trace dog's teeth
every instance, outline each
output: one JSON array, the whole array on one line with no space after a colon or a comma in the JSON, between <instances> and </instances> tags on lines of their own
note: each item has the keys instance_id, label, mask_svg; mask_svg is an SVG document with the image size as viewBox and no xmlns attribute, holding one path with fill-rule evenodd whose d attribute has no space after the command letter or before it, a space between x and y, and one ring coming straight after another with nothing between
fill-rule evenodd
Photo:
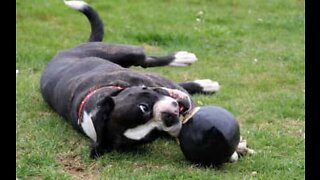
<instances>
[{"instance_id":1,"label":"dog's teeth","mask_svg":"<svg viewBox=\"0 0 320 180\"><path fill-rule=\"evenodd\" d=\"M180 113L183 112L184 108L185 107L181 106L180 105L179 110Z\"/></svg>"}]
</instances>

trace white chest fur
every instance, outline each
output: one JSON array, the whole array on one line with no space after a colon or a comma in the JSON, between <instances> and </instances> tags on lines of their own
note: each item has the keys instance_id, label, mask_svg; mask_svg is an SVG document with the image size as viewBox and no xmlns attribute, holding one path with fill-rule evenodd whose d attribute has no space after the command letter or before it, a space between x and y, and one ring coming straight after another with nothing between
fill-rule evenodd
<instances>
[{"instance_id":1,"label":"white chest fur","mask_svg":"<svg viewBox=\"0 0 320 180\"><path fill-rule=\"evenodd\" d=\"M93 113L88 114L85 110L83 113L83 120L81 124L81 126L83 130L86 134L89 137L94 141L96 142L97 140L97 136L95 128L92 121L92 115Z\"/></svg>"}]
</instances>

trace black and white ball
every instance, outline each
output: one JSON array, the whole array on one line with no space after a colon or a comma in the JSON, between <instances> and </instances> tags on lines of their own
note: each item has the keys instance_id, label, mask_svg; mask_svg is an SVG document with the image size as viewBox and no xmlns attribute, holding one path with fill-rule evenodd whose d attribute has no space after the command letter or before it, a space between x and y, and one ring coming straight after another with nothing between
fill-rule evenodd
<instances>
[{"instance_id":1,"label":"black and white ball","mask_svg":"<svg viewBox=\"0 0 320 180\"><path fill-rule=\"evenodd\" d=\"M185 122L182 126L182 128L178 137L180 144L181 149L185 157L192 162L203 165L218 165L228 161L233 153L234 153L240 140L240 131L238 122L232 114L224 108L216 106L207 106L203 107L198 107L190 119Z\"/></svg>"}]
</instances>

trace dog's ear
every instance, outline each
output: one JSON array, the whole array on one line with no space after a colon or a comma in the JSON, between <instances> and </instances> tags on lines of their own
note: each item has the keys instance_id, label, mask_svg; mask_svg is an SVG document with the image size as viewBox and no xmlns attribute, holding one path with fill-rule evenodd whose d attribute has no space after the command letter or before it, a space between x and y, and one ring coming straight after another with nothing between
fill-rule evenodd
<instances>
[{"instance_id":1,"label":"dog's ear","mask_svg":"<svg viewBox=\"0 0 320 180\"><path fill-rule=\"evenodd\" d=\"M100 131L100 129L103 129L105 122L109 117L110 114L113 110L115 105L114 101L110 96L106 96L99 100L98 100L97 104L98 108L98 112L96 114L94 118L96 122L96 124L98 124L100 125L94 128L99 129L98 131Z\"/></svg>"},{"instance_id":2,"label":"dog's ear","mask_svg":"<svg viewBox=\"0 0 320 180\"><path fill-rule=\"evenodd\" d=\"M107 96L97 101L98 111L94 117L94 124L97 136L97 141L92 143L90 147L90 156L91 158L95 158L100 156L106 152L106 147L104 147L106 143L106 139L104 139L104 133L110 113L112 112L115 105L114 100L109 96Z\"/></svg>"},{"instance_id":3,"label":"dog's ear","mask_svg":"<svg viewBox=\"0 0 320 180\"><path fill-rule=\"evenodd\" d=\"M98 106L100 110L104 111L109 110L107 111L112 111L115 105L114 100L109 96L107 96L103 98L99 100L98 99L97 106Z\"/></svg>"}]
</instances>

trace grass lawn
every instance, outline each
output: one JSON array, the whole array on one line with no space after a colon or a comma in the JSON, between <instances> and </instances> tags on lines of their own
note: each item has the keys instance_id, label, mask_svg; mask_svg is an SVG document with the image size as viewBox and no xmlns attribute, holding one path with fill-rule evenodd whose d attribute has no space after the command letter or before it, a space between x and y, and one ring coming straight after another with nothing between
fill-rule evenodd
<instances>
[{"instance_id":1,"label":"grass lawn","mask_svg":"<svg viewBox=\"0 0 320 180\"><path fill-rule=\"evenodd\" d=\"M303 0L272 0L266 1L244 0L240 1L228 0L207 1L203 0L165 0L159 1L140 0L136 1L120 0L116 1L94 0L87 1L100 13L105 25L105 42L125 43L145 46L148 52L154 54L162 54L180 50L186 50L195 53L199 59L193 66L182 68L166 67L149 69L135 68L139 70L156 72L176 81L210 78L219 82L222 86L220 92L213 95L197 95L193 97L199 105L208 105L212 104L222 106L232 112L240 123L241 135L248 140L249 146L257 151L257 155L242 158L237 163L227 163L219 168L205 168L194 165L185 160L183 155L175 141L160 139L133 152L112 152L96 160L91 160L88 156L89 139L76 133L71 126L49 108L42 99L39 89L39 79L42 71L50 59L60 50L72 47L87 40L90 31L88 22L82 14L65 6L62 0L16 0L16 69L20 72L16 73L16 178L22 179L183 179L305 179L305 27L305 6Z\"/></svg>"}]
</instances>

